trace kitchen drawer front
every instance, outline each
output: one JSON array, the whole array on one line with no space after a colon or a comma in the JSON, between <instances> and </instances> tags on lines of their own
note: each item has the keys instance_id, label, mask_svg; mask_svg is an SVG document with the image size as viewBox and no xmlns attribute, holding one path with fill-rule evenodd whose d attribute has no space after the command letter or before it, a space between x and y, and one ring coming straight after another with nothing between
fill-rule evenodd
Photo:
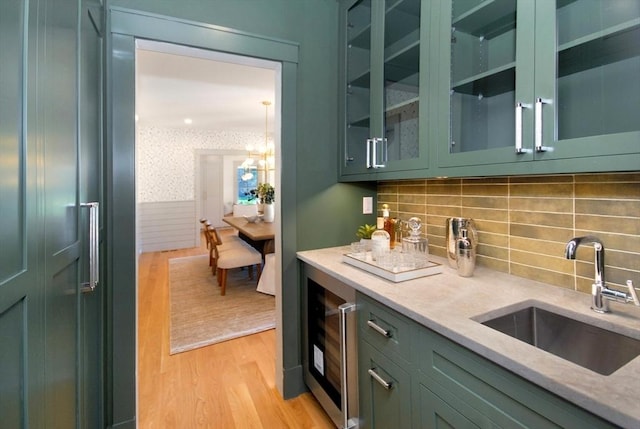
<instances>
[{"instance_id":1,"label":"kitchen drawer front","mask_svg":"<svg viewBox=\"0 0 640 429\"><path fill-rule=\"evenodd\" d=\"M617 427L498 366L465 348L425 328L416 332L415 362L421 383L438 396L460 411L467 409L474 413L462 412L469 417L475 413L484 416L480 419L470 418L477 424L482 422L485 418L501 427L570 428L610 428ZM481 427L494 427L490 425L480 424Z\"/></svg>"},{"instance_id":2,"label":"kitchen drawer front","mask_svg":"<svg viewBox=\"0 0 640 429\"><path fill-rule=\"evenodd\" d=\"M394 362L381 353L366 341L359 339L359 382L360 414L359 429L412 429L412 422L411 394L412 386L411 368Z\"/></svg>"},{"instance_id":3,"label":"kitchen drawer front","mask_svg":"<svg viewBox=\"0 0 640 429\"><path fill-rule=\"evenodd\" d=\"M411 355L411 338L413 327L413 323L403 316L375 301L363 295L359 294L357 297L358 307L358 324L360 332L364 339L379 350L382 353L394 360L399 359L409 362Z\"/></svg>"}]
</instances>

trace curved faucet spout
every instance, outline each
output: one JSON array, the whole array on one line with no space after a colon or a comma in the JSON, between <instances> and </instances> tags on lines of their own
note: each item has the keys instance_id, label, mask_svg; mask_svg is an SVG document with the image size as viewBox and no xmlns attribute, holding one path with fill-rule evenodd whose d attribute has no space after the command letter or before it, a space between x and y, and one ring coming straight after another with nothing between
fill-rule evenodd
<instances>
[{"instance_id":1,"label":"curved faucet spout","mask_svg":"<svg viewBox=\"0 0 640 429\"><path fill-rule=\"evenodd\" d=\"M582 244L592 244L595 252L595 284L601 286L605 286L604 266L605 268L604 257L604 246L601 240L594 236L583 236L573 238L567 242L565 249L565 255L566 259L575 259L577 248Z\"/></svg>"}]
</instances>

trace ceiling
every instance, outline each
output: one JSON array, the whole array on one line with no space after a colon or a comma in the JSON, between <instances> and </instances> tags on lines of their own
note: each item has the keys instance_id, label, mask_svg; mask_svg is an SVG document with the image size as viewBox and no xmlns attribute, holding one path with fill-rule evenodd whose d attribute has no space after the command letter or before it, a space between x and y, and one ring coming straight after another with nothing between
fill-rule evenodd
<instances>
[{"instance_id":1,"label":"ceiling","mask_svg":"<svg viewBox=\"0 0 640 429\"><path fill-rule=\"evenodd\" d=\"M276 83L278 63L216 52L151 41L138 40L136 54L136 107L137 123L141 125L168 128L190 128L199 130L257 132L265 132L265 106L261 103L268 100L272 103L268 108L269 133L273 132ZM183 122L187 117L193 121L190 125Z\"/></svg>"}]
</instances>

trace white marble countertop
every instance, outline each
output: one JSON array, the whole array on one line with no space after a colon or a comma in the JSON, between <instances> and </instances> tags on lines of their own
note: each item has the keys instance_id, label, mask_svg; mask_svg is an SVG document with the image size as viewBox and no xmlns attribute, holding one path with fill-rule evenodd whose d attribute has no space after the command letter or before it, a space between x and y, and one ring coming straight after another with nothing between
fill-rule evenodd
<instances>
[{"instance_id":1,"label":"white marble countertop","mask_svg":"<svg viewBox=\"0 0 640 429\"><path fill-rule=\"evenodd\" d=\"M299 259L323 271L440 334L496 363L518 375L615 424L629 428L640 428L640 355L609 376L601 375L478 323L471 319L525 301L534 301L555 307L563 314L640 339L640 307L611 302L611 313L601 315L590 310L590 295L517 277L477 266L472 278L459 277L443 258L433 257L429 258L444 265L443 273L428 277L396 283L384 279L342 262L342 255L351 251L345 246L298 252Z\"/></svg>"}]
</instances>

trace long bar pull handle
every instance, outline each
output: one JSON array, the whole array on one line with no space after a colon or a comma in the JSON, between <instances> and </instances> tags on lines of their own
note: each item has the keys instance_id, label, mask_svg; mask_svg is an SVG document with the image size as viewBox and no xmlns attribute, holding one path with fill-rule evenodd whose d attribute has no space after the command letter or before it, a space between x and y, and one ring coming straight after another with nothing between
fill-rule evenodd
<instances>
[{"instance_id":1,"label":"long bar pull handle","mask_svg":"<svg viewBox=\"0 0 640 429\"><path fill-rule=\"evenodd\" d=\"M341 393L342 405L343 427L345 429L354 427L353 421L349 419L349 412L348 377L347 364L348 360L347 345L348 338L347 337L347 314L356 311L356 304L352 303L344 303L338 307L339 313L340 336L341 372ZM355 341L355 339L350 340Z\"/></svg>"},{"instance_id":2,"label":"long bar pull handle","mask_svg":"<svg viewBox=\"0 0 640 429\"><path fill-rule=\"evenodd\" d=\"M515 107L515 150L516 154L522 154L527 152L527 150L523 148L523 121L522 114L524 108L529 108L532 106L518 102Z\"/></svg>"},{"instance_id":3,"label":"long bar pull handle","mask_svg":"<svg viewBox=\"0 0 640 429\"><path fill-rule=\"evenodd\" d=\"M367 169L372 168L371 148L372 142L373 144L373 139L367 139L366 142L366 167Z\"/></svg>"},{"instance_id":4,"label":"long bar pull handle","mask_svg":"<svg viewBox=\"0 0 640 429\"><path fill-rule=\"evenodd\" d=\"M535 102L535 152L543 152L547 150L543 145L543 120L542 116L543 110L543 104L548 103L548 101L541 98L537 98Z\"/></svg>"},{"instance_id":5,"label":"long bar pull handle","mask_svg":"<svg viewBox=\"0 0 640 429\"><path fill-rule=\"evenodd\" d=\"M387 381L382 378L375 370L375 368L372 368L367 371L369 375L387 390L391 390L394 386L392 381Z\"/></svg>"},{"instance_id":6,"label":"long bar pull handle","mask_svg":"<svg viewBox=\"0 0 640 429\"><path fill-rule=\"evenodd\" d=\"M98 284L99 280L99 202L81 203L81 207L89 208L89 231L88 235L89 241L89 282L83 282L81 286L81 292L86 293L93 292Z\"/></svg>"},{"instance_id":7,"label":"long bar pull handle","mask_svg":"<svg viewBox=\"0 0 640 429\"><path fill-rule=\"evenodd\" d=\"M388 338L390 338L392 335L391 331L383 328L372 320L368 320L367 323L368 326L375 330L375 331Z\"/></svg>"},{"instance_id":8,"label":"long bar pull handle","mask_svg":"<svg viewBox=\"0 0 640 429\"><path fill-rule=\"evenodd\" d=\"M386 147L387 143L387 138L373 138L372 142L373 149L372 160L373 158L372 165L373 168L382 168L386 167L387 157L387 151ZM381 159L381 163L378 162L378 147L380 144L380 151L382 154Z\"/></svg>"}]
</instances>

